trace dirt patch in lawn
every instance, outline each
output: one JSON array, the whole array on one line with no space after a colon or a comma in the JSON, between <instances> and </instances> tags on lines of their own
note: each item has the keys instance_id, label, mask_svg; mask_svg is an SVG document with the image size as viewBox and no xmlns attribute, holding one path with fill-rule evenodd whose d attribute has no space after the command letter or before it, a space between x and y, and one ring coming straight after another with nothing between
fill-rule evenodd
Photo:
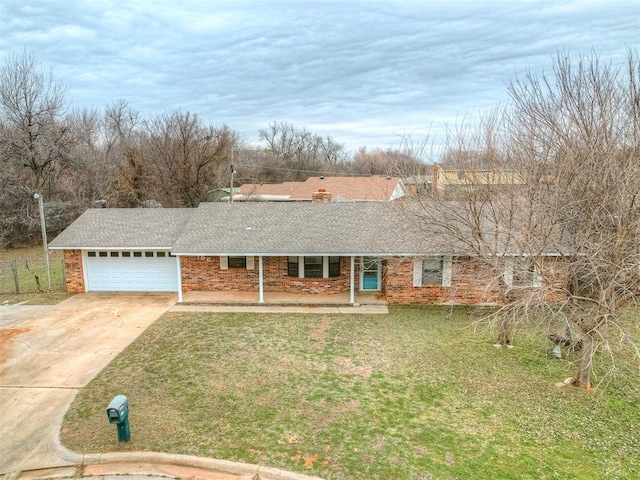
<instances>
[{"instance_id":1,"label":"dirt patch in lawn","mask_svg":"<svg viewBox=\"0 0 640 480\"><path fill-rule=\"evenodd\" d=\"M359 376L364 378L368 378L372 375L373 367L370 365L355 365L350 358L342 357L339 356L335 358L335 363L339 370L342 374Z\"/></svg>"},{"instance_id":2,"label":"dirt patch in lawn","mask_svg":"<svg viewBox=\"0 0 640 480\"><path fill-rule=\"evenodd\" d=\"M314 347L315 350L321 350L325 348L326 342L327 334L331 327L331 322L328 316L322 316L317 327L310 333L309 338L315 342Z\"/></svg>"}]
</instances>

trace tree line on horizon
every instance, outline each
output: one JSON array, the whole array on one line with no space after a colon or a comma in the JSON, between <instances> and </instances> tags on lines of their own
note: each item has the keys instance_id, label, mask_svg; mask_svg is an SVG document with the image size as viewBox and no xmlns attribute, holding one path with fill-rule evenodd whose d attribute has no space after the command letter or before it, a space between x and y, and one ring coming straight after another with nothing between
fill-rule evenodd
<instances>
[{"instance_id":1,"label":"tree line on horizon","mask_svg":"<svg viewBox=\"0 0 640 480\"><path fill-rule=\"evenodd\" d=\"M235 183L270 183L302 180L315 175L386 175L397 172L398 164L420 170L420 160L400 150L368 150L364 147L351 157L342 145L329 136L324 137L286 122L273 122L258 132L264 147L251 145L237 132L225 125L215 126L205 123L198 114L180 110L144 116L125 100L117 99L103 109L72 108L67 98L68 88L50 72L46 72L32 54L12 54L0 68L0 186L0 248L29 244L40 239L39 216L32 196L37 193L44 195L47 229L50 234L57 234L94 202L100 201L110 207L142 207L153 205L168 207L193 207L212 198L214 190L230 186L230 166L236 170Z\"/></svg>"}]
</instances>

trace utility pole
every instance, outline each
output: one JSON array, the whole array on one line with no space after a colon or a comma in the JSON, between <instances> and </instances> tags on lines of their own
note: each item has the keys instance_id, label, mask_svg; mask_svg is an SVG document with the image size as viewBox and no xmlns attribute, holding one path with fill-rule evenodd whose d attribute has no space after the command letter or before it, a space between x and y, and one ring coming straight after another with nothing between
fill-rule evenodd
<instances>
[{"instance_id":1,"label":"utility pole","mask_svg":"<svg viewBox=\"0 0 640 480\"><path fill-rule=\"evenodd\" d=\"M43 202L43 197L39 194L35 192L34 198L38 201L42 235L44 255L45 263L46 267L48 287L48 291L51 292L51 279L50 270L48 249L47 244L47 239L45 219L44 213Z\"/></svg>"},{"instance_id":2,"label":"utility pole","mask_svg":"<svg viewBox=\"0 0 640 480\"><path fill-rule=\"evenodd\" d=\"M235 171L234 166L232 163L230 167L231 172L230 179L230 193L229 197L230 203L233 203L234 177ZM232 146L231 153L231 160L233 163L234 157L234 150Z\"/></svg>"}]
</instances>

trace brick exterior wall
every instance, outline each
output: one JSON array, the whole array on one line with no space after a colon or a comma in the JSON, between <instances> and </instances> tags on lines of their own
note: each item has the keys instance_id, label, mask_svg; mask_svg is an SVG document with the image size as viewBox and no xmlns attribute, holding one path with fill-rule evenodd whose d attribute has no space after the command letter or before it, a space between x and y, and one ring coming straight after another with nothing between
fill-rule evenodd
<instances>
[{"instance_id":1,"label":"brick exterior wall","mask_svg":"<svg viewBox=\"0 0 640 480\"><path fill-rule=\"evenodd\" d=\"M258 257L254 257L254 270L249 270L242 268L231 268L224 270L220 269L220 260L218 256L204 257L186 257L180 257L181 262L182 282L183 292L194 291L234 291L257 292L259 288L259 272ZM350 287L350 257L341 257L340 276L328 278L303 278L288 276L288 264L287 257L263 257L263 287L265 292L283 292L288 293L325 294L348 292ZM359 281L357 258L356 260L356 289Z\"/></svg>"},{"instance_id":2,"label":"brick exterior wall","mask_svg":"<svg viewBox=\"0 0 640 480\"><path fill-rule=\"evenodd\" d=\"M383 274L384 293L388 303L395 304L429 304L433 305L446 304L481 305L495 305L501 303L500 288L492 285L491 278L495 277L490 271L479 262L469 258L454 258L452 265L452 280L450 288L437 285L413 286L413 262L408 260L392 259L387 260Z\"/></svg>"},{"instance_id":3,"label":"brick exterior wall","mask_svg":"<svg viewBox=\"0 0 640 480\"><path fill-rule=\"evenodd\" d=\"M194 291L235 291L258 292L258 264L256 258L255 267L252 271L242 268L229 268L225 270L220 269L220 260L218 256L198 257L186 257L180 257L181 264L182 284L183 292Z\"/></svg>"},{"instance_id":4,"label":"brick exterior wall","mask_svg":"<svg viewBox=\"0 0 640 480\"><path fill-rule=\"evenodd\" d=\"M63 250L63 256L65 269L66 291L70 293L81 293L85 292L84 276L83 269L82 254L80 250Z\"/></svg>"},{"instance_id":5,"label":"brick exterior wall","mask_svg":"<svg viewBox=\"0 0 640 480\"><path fill-rule=\"evenodd\" d=\"M453 259L451 286L426 285L419 287L413 287L413 262L396 259L387 260L383 274L383 291L389 304L427 304L496 305L504 304L505 287L501 280L501 272L495 272L491 266L471 257L458 257ZM553 303L562 301L567 297L562 288L567 284L567 273L562 257L546 257L543 262L542 272L543 282L542 288L535 287L511 290L511 295L519 295L524 302L527 297L538 297L543 294L545 302Z\"/></svg>"},{"instance_id":6,"label":"brick exterior wall","mask_svg":"<svg viewBox=\"0 0 640 480\"><path fill-rule=\"evenodd\" d=\"M491 272L490 267L471 257L453 258L451 287L430 285L413 287L413 262L409 260L387 259L382 262L382 273L381 292L390 304L436 304L495 305L503 303L503 289L496 280L496 274ZM212 291L259 292L259 272L258 257L254 257L254 269L236 268L220 269L220 260L218 256L204 257L180 257L183 292L194 291ZM287 257L263 257L264 292L319 294L343 293L350 291L350 257L341 257L340 276L328 278L300 278L288 275ZM531 289L531 295L543 293L547 302L557 302L566 298L561 288L567 284L567 274L561 257L546 257L544 261L543 274L545 289ZM82 254L80 250L65 250L63 254L64 260L67 291L71 293L85 293ZM355 290L359 292L359 258L355 258ZM521 294L528 294L525 289Z\"/></svg>"}]
</instances>

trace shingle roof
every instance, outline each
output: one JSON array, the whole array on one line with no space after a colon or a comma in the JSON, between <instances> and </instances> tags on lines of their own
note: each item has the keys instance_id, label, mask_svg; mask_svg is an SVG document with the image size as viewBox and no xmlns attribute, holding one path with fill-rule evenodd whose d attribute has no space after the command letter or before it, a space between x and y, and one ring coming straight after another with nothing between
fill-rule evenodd
<instances>
[{"instance_id":1,"label":"shingle roof","mask_svg":"<svg viewBox=\"0 0 640 480\"><path fill-rule=\"evenodd\" d=\"M168 209L162 208L146 209L142 208L130 209L112 208L114 209L88 209L49 244L49 248L58 249L103 248L123 249L132 248L169 248L173 245L195 209Z\"/></svg>"},{"instance_id":2,"label":"shingle roof","mask_svg":"<svg viewBox=\"0 0 640 480\"><path fill-rule=\"evenodd\" d=\"M386 202L312 203L288 203L254 202L248 203L203 203L195 211L174 246L175 253L192 254L284 255L307 254L411 254L416 253L420 239L408 229L402 227L401 218L393 214L393 207Z\"/></svg>"},{"instance_id":3,"label":"shingle roof","mask_svg":"<svg viewBox=\"0 0 640 480\"><path fill-rule=\"evenodd\" d=\"M388 177L374 176L372 177L309 177L305 182L285 182L281 184L246 184L241 186L239 193L250 196L275 195L288 196L291 200L304 201L310 201L313 193L321 189L332 194L333 200L382 201L390 201L396 189L401 188L401 179L396 177Z\"/></svg>"},{"instance_id":4,"label":"shingle roof","mask_svg":"<svg viewBox=\"0 0 640 480\"><path fill-rule=\"evenodd\" d=\"M171 249L175 254L196 255L373 255L404 256L454 253L464 255L472 252L468 245L446 229L438 228L424 212L424 207L403 202L348 202L330 203L270 202L234 203L201 203L198 208L170 209L89 209L48 245L54 249ZM505 235L499 235L498 241L505 253L523 254L505 240ZM495 229L487 228L487 232L495 234Z\"/></svg>"},{"instance_id":5,"label":"shingle roof","mask_svg":"<svg viewBox=\"0 0 640 480\"><path fill-rule=\"evenodd\" d=\"M424 236L406 226L397 208L386 202L304 203L290 203L253 202L249 203L203 203L195 209L89 209L48 245L52 249L110 248L115 249L154 248L170 248L176 254L242 255L333 254L392 255L417 254L425 251Z\"/></svg>"}]
</instances>

